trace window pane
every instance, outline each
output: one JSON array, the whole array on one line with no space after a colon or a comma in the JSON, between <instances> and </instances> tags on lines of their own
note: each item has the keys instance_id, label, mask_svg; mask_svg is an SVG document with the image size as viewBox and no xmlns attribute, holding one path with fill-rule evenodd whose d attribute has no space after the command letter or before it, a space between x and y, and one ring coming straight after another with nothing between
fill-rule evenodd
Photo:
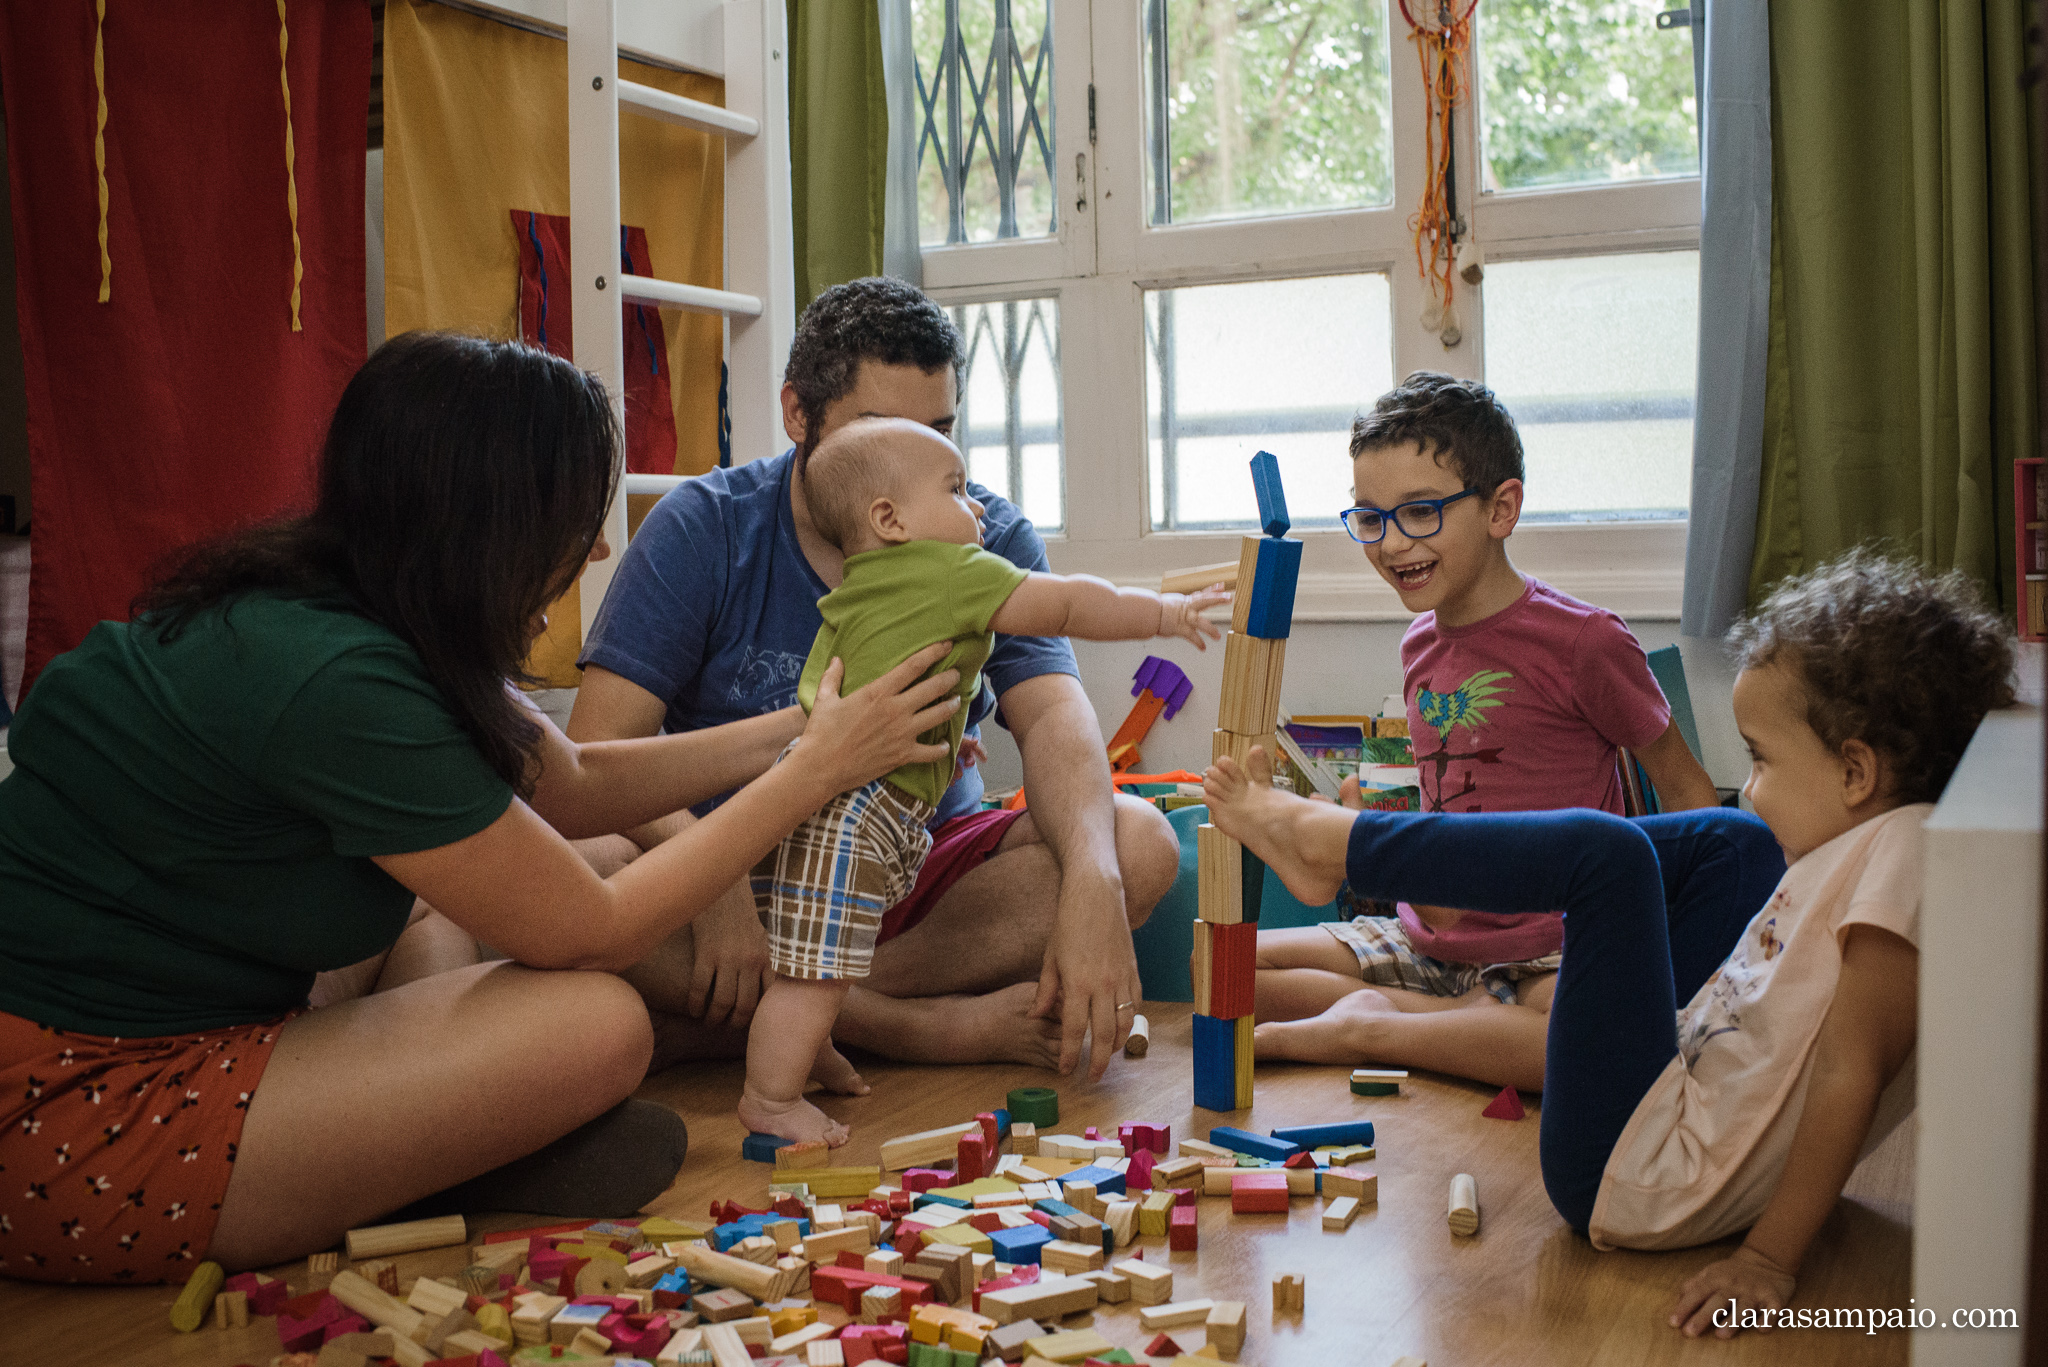
<instances>
[{"instance_id":1,"label":"window pane","mask_svg":"<svg viewBox=\"0 0 2048 1367\"><path fill-rule=\"evenodd\" d=\"M1683 518L1689 506L1694 388L1696 382L1697 252L1673 252L1488 264L1484 280L1486 380L1516 418L1527 459L1526 517L1550 520L1620 517Z\"/></svg>"},{"instance_id":2,"label":"window pane","mask_svg":"<svg viewBox=\"0 0 2048 1367\"><path fill-rule=\"evenodd\" d=\"M1247 461L1262 448L1280 459L1294 527L1337 527L1337 512L1350 505L1349 425L1357 412L1392 385L1391 304L1388 276L1377 273L1216 285L1147 292L1145 302L1152 525L1156 529L1233 529L1258 525Z\"/></svg>"},{"instance_id":3,"label":"window pane","mask_svg":"<svg viewBox=\"0 0 2048 1367\"><path fill-rule=\"evenodd\" d=\"M1483 157L1486 189L1493 190L1697 174L1699 170L1692 39L1689 25L1659 31L1654 18L1667 0L1486 0L1479 8L1479 59L1483 69Z\"/></svg>"},{"instance_id":4,"label":"window pane","mask_svg":"<svg viewBox=\"0 0 2048 1367\"><path fill-rule=\"evenodd\" d=\"M1390 203L1392 191L1386 0L1300 0L1245 9L1232 0L1142 0L1146 22L1148 159L1152 167L1152 224L1293 213Z\"/></svg>"},{"instance_id":5,"label":"window pane","mask_svg":"<svg viewBox=\"0 0 2048 1367\"><path fill-rule=\"evenodd\" d=\"M919 125L918 174L920 241L927 245L1048 236L1056 230L1053 160L1053 60L1050 0L912 0L912 38Z\"/></svg>"},{"instance_id":6,"label":"window pane","mask_svg":"<svg viewBox=\"0 0 2048 1367\"><path fill-rule=\"evenodd\" d=\"M968 366L956 423L956 439L967 460L970 479L1019 505L1042 534L1058 533L1064 526L1062 425L1059 386L1058 300L1050 297L955 306L949 310L968 347Z\"/></svg>"}]
</instances>

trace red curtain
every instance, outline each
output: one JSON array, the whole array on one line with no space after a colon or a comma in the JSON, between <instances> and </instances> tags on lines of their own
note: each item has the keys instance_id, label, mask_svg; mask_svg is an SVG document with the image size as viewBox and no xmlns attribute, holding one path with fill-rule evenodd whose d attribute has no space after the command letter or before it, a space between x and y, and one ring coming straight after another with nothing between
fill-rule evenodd
<instances>
[{"instance_id":1,"label":"red curtain","mask_svg":"<svg viewBox=\"0 0 2048 1367\"><path fill-rule=\"evenodd\" d=\"M624 402L628 469L635 473L673 474L676 460L677 434L671 395L666 337L657 308L627 303L622 318L625 364ZM521 337L559 356L573 358L569 276L569 218L515 209L510 214L519 249ZM654 276L645 228L624 225L621 229L622 273Z\"/></svg>"},{"instance_id":2,"label":"red curtain","mask_svg":"<svg viewBox=\"0 0 2048 1367\"><path fill-rule=\"evenodd\" d=\"M365 351L364 179L372 32L364 0L289 0L282 19L275 4L169 0L109 4L102 24L92 0L0 4L0 79L4 87L34 506L25 694L44 663L78 643L97 620L124 618L151 565L176 546L306 505L327 417ZM293 329L295 246L289 190L296 190L299 331ZM94 147L102 90L105 102L103 192ZM107 300L101 303L103 193ZM287 82L293 168L287 175ZM96 33L103 51L102 78L95 75Z\"/></svg>"}]
</instances>

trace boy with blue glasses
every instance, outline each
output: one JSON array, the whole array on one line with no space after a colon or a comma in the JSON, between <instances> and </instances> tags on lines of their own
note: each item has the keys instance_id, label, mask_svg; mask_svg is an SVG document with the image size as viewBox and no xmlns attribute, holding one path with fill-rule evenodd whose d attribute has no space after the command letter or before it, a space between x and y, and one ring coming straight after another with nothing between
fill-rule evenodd
<instances>
[{"instance_id":1,"label":"boy with blue glasses","mask_svg":"<svg viewBox=\"0 0 2048 1367\"><path fill-rule=\"evenodd\" d=\"M1356 506L1342 512L1344 526L1416 618L1402 641L1404 693L1425 812L1521 811L1577 807L1623 812L1617 749L1634 751L1668 811L1716 805L1715 789L1684 743L1640 645L1618 617L1517 572L1506 550L1524 501L1524 459L1513 420L1485 386L1443 374L1417 371L1354 423L1350 445ZM1497 914L1401 903L1386 914L1259 934L1256 1045L1259 1057L1404 1064L1540 1091L1548 1008L1564 938L1561 913ZM1355 783L1346 783L1345 802L1357 804Z\"/></svg>"}]
</instances>

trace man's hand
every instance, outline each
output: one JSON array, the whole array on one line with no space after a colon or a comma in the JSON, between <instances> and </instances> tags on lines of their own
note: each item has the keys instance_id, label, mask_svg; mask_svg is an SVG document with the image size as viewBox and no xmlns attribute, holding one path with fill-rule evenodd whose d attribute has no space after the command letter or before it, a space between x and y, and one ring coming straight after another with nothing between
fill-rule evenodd
<instances>
[{"instance_id":1,"label":"man's hand","mask_svg":"<svg viewBox=\"0 0 2048 1367\"><path fill-rule=\"evenodd\" d=\"M1789 1303L1796 1286L1796 1278L1765 1255L1744 1244L1729 1257L1709 1265L1681 1286L1670 1322L1688 1337L1697 1337L1711 1328L1718 1339L1730 1339L1739 1331L1735 1323L1714 1324L1714 1312L1731 1310L1738 1315L1742 1309L1782 1310Z\"/></svg>"},{"instance_id":2,"label":"man's hand","mask_svg":"<svg viewBox=\"0 0 2048 1367\"><path fill-rule=\"evenodd\" d=\"M1067 1075L1077 1066L1085 1036L1092 1035L1089 1078L1099 1082L1112 1056L1123 1047L1142 991L1120 881L1105 881L1084 870L1070 870L1062 880L1057 916L1030 1016L1034 1018L1060 1017L1062 1038L1059 1072Z\"/></svg>"},{"instance_id":3,"label":"man's hand","mask_svg":"<svg viewBox=\"0 0 2048 1367\"><path fill-rule=\"evenodd\" d=\"M690 925L695 944L687 1012L713 1027L747 1028L770 976L767 935L747 896L724 896Z\"/></svg>"}]
</instances>

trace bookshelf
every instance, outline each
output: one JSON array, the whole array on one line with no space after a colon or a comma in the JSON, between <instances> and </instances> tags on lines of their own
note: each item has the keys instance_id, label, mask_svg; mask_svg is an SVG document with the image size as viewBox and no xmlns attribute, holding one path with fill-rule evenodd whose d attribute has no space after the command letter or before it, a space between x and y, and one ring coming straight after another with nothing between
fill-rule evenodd
<instances>
[{"instance_id":1,"label":"bookshelf","mask_svg":"<svg viewBox=\"0 0 2048 1367\"><path fill-rule=\"evenodd\" d=\"M2024 458L2014 461L2016 549L2018 595L2017 624L2021 640L2038 641L2048 639L2048 475L2042 458Z\"/></svg>"}]
</instances>

